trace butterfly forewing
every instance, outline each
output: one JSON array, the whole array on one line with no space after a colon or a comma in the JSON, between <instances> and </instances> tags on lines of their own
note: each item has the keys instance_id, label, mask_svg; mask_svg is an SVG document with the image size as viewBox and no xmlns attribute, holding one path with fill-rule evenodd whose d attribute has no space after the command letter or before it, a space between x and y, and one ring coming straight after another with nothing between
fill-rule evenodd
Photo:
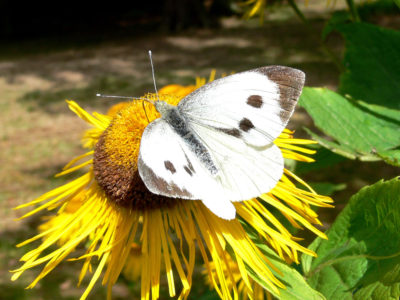
<instances>
[{"instance_id":1,"label":"butterfly forewing","mask_svg":"<svg viewBox=\"0 0 400 300\"><path fill-rule=\"evenodd\" d=\"M304 83L305 77L303 72L292 68L279 66L271 66L256 69L236 74L219 79L207 84L185 97L178 105L179 111L186 117L189 122L211 127L216 130L243 140L247 143L254 146L264 146L270 144L283 130L293 112Z\"/></svg>"}]
</instances>

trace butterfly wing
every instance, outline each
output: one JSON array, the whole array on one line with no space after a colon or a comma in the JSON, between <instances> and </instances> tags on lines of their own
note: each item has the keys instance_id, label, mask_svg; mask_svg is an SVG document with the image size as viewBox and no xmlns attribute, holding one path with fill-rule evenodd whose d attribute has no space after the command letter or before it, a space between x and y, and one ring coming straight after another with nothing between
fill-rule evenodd
<instances>
[{"instance_id":1,"label":"butterfly wing","mask_svg":"<svg viewBox=\"0 0 400 300\"><path fill-rule=\"evenodd\" d=\"M243 140L250 145L261 147L268 145L282 132L293 112L305 80L305 76L302 71L287 67L279 66L268 66L232 75L211 82L201 87L183 99L178 106L180 113L185 116L189 123L207 126L216 130Z\"/></svg>"},{"instance_id":2,"label":"butterfly wing","mask_svg":"<svg viewBox=\"0 0 400 300\"><path fill-rule=\"evenodd\" d=\"M249 147L244 141L201 125L194 125L196 133L209 151L218 170L217 175L213 175L204 165L183 140L164 119L157 119L147 126L142 136L138 164L139 173L147 188L153 193L171 197L186 199L199 199L216 215L225 219L231 219L235 217L235 209L231 201L238 201L247 200L258 196L274 187L283 174L283 158L279 148L273 144L260 148Z\"/></svg>"},{"instance_id":3,"label":"butterfly wing","mask_svg":"<svg viewBox=\"0 0 400 300\"><path fill-rule=\"evenodd\" d=\"M250 146L244 141L228 134L213 130L209 127L192 123L193 129L210 152L219 171L214 180L218 182L220 188L230 201L239 201L248 200L267 192L273 188L282 176L283 172L284 163L282 154L280 150L274 143L261 147L256 147Z\"/></svg>"},{"instance_id":4,"label":"butterfly wing","mask_svg":"<svg viewBox=\"0 0 400 300\"><path fill-rule=\"evenodd\" d=\"M172 197L188 199L199 199L215 214L228 220L235 217L235 209L231 201L247 200L267 192L276 185L283 173L283 158L279 148L272 143L286 125L294 109L304 83L304 73L291 68L274 66L261 68L229 76L212 82L202 87L183 99L178 106L179 113L185 120L191 131L207 150L218 172L213 173L190 147L171 125L162 118L154 121L147 126L142 136L138 164L139 172L147 188L153 193Z\"/></svg>"},{"instance_id":5,"label":"butterfly wing","mask_svg":"<svg viewBox=\"0 0 400 300\"><path fill-rule=\"evenodd\" d=\"M138 168L140 176L148 189L152 192L156 194L177 198L188 199L199 199L215 214L225 219L232 219L235 215L235 209L229 198L229 195L225 194L219 183L189 148L185 142L167 122L160 118L150 123L146 128L142 136L138 160Z\"/></svg>"}]
</instances>

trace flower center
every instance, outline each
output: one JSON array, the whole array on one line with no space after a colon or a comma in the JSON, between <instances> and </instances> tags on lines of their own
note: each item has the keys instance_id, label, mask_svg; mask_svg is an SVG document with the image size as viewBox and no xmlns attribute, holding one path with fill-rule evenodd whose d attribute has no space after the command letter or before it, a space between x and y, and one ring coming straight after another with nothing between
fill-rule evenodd
<instances>
[{"instance_id":1,"label":"flower center","mask_svg":"<svg viewBox=\"0 0 400 300\"><path fill-rule=\"evenodd\" d=\"M104 131L95 147L93 167L96 180L110 199L120 206L127 207L134 209L144 209L165 207L170 206L176 203L176 199L172 199L164 196L156 195L148 191L138 173L137 161L140 147L140 142L142 134L148 123L159 117L159 113L155 110L154 106L146 102L144 104L140 101L133 101L115 115L108 128ZM167 101L171 99L164 99L168 102L176 104L176 101Z\"/></svg>"}]
</instances>

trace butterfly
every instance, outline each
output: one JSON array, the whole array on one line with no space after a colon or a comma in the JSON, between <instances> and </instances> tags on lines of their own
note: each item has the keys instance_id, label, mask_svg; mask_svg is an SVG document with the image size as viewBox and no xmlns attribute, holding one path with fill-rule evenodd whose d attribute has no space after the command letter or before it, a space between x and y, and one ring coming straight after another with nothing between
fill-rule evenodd
<instances>
[{"instance_id":1,"label":"butterfly","mask_svg":"<svg viewBox=\"0 0 400 300\"><path fill-rule=\"evenodd\" d=\"M267 192L275 186L283 174L284 163L281 151L273 142L285 127L294 110L305 81L305 74L299 70L282 66L267 66L235 74L215 80L199 88L181 100L176 107L162 101L155 101L154 106L162 116L148 124L142 135L138 159L138 169L140 176L148 190L155 194L182 199L201 200L215 215L228 220L235 218L236 211L232 202L248 200Z\"/></svg>"}]
</instances>

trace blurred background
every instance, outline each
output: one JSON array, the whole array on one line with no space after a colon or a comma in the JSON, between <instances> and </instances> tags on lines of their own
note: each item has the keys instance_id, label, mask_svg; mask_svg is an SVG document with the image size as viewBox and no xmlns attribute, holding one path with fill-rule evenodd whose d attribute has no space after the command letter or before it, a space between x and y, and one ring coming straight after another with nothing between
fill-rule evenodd
<instances>
[{"instance_id":1,"label":"blurred background","mask_svg":"<svg viewBox=\"0 0 400 300\"><path fill-rule=\"evenodd\" d=\"M29 270L16 282L11 282L9 271L18 265L18 259L34 245L17 249L14 245L34 235L43 215L19 222L13 221L25 212L12 209L75 177L53 178L69 160L83 153L80 142L82 132L89 127L66 107L65 99L76 100L85 110L106 113L108 108L117 102L113 100L96 98L96 93L130 96L138 96L154 91L147 50L152 50L158 88L168 84L193 84L196 77L208 77L212 69L217 70L217 76L246 70L261 66L277 64L290 66L303 70L307 76L306 85L336 89L339 81L344 40L337 34L331 34L323 43L321 37L324 26L334 13L350 10L349 1L253 1L245 5L241 1L223 0L112 1L106 4L92 1L32 1L24 2L4 0L0 2L0 286L0 299L78 299L84 288L75 287L81 263L63 263L32 290L24 289L37 274L36 270ZM305 173L302 178L317 185L322 193L331 194L336 203L335 209L320 211L321 219L327 229L350 197L364 185L373 183L382 178L391 178L399 174L395 168L381 162L364 163L338 158L336 162L317 172ZM399 10L393 1L355 1L362 20L384 27L398 30L400 26ZM140 283L129 282L122 277L114 289L114 299L139 299ZM295 137L307 137L303 127L313 128L312 119L299 107L287 128L296 130ZM193 285L189 299L216 299L215 293L209 291L205 284ZM98 284L88 299L105 299L105 290ZM304 246L314 237L301 233L305 239ZM259 10L254 9L258 2L263 4Z\"/></svg>"}]
</instances>

